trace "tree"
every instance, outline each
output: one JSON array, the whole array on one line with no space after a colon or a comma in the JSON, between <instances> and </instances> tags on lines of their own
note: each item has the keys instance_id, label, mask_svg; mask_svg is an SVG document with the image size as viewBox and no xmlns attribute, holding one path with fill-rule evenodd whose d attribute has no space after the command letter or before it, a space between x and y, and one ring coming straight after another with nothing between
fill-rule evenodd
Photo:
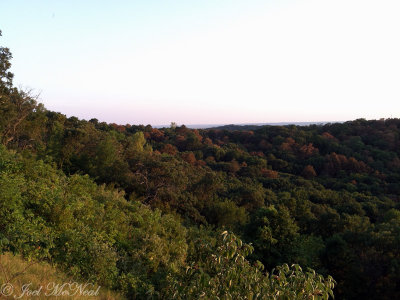
<instances>
[{"instance_id":1,"label":"tree","mask_svg":"<svg viewBox=\"0 0 400 300\"><path fill-rule=\"evenodd\" d=\"M316 176L317 175L315 170L313 166L311 165L307 165L303 170L301 174L304 177L308 179L310 179Z\"/></svg>"},{"instance_id":2,"label":"tree","mask_svg":"<svg viewBox=\"0 0 400 300\"><path fill-rule=\"evenodd\" d=\"M256 251L257 258L267 265L267 267L272 267L278 264L289 261L293 255L292 253L294 243L299 235L299 228L295 221L291 216L289 210L283 205L276 207L272 205L271 206L258 209L250 218L250 223L247 227L247 236L254 244Z\"/></svg>"},{"instance_id":3,"label":"tree","mask_svg":"<svg viewBox=\"0 0 400 300\"><path fill-rule=\"evenodd\" d=\"M137 152L142 152L144 149L144 145L146 144L146 140L145 140L143 132L138 132L134 134L132 138L132 149Z\"/></svg>"},{"instance_id":4,"label":"tree","mask_svg":"<svg viewBox=\"0 0 400 300\"><path fill-rule=\"evenodd\" d=\"M43 110L43 106L37 104L37 100L38 96L34 96L31 90L23 91L13 87L13 75L10 71L12 55L8 48L0 47L0 113L1 117L0 122L0 135L1 141L4 145L8 145L11 142L16 140L19 134L19 130L22 126L22 124L27 118L31 114L36 110L40 111Z\"/></svg>"},{"instance_id":5,"label":"tree","mask_svg":"<svg viewBox=\"0 0 400 300\"><path fill-rule=\"evenodd\" d=\"M2 95L5 91L11 90L12 86L12 82L14 75L9 70L11 67L11 63L12 55L8 48L2 47L0 47L0 91ZM2 32L0 29L0 37L2 36Z\"/></svg>"},{"instance_id":6,"label":"tree","mask_svg":"<svg viewBox=\"0 0 400 300\"><path fill-rule=\"evenodd\" d=\"M327 299L333 296L333 289L336 283L331 276L325 278L310 269L304 273L299 265L290 266L284 265L280 266L268 273L263 273L263 265L259 262L252 264L246 259L253 251L253 247L243 242L233 234L224 231L215 246L201 240L196 243L197 260L192 261L180 277L170 279L172 287L168 296L173 299Z\"/></svg>"}]
</instances>

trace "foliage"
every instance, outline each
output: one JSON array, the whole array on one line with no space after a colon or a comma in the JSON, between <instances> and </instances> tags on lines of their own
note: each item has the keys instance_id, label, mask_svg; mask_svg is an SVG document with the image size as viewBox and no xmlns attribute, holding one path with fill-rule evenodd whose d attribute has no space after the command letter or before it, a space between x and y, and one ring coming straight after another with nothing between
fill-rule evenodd
<instances>
[{"instance_id":1,"label":"foliage","mask_svg":"<svg viewBox=\"0 0 400 300\"><path fill-rule=\"evenodd\" d=\"M226 126L221 128L193 130L183 125L157 129L150 126L109 124L93 119L87 121L46 110L32 93L15 88L12 83L11 54L7 48L0 47L0 251L19 253L30 259L48 260L78 278L96 281L122 291L131 298L164 297L171 289L170 283L178 279L186 284L184 290L193 284L182 271L186 266L199 277L200 271L214 280L214 289L220 279L211 270L236 268L220 249L225 249L215 236L219 230L230 230L255 249L241 268L253 274L255 261L259 260L269 270L284 263L311 267L321 274L331 274L338 283L334 293L338 298L399 299L400 259L398 236L400 201L400 119L356 120L350 122L304 126ZM276 271L297 280L303 275L291 267L282 267ZM212 265L211 255L219 255L224 265Z\"/></svg>"},{"instance_id":2,"label":"foliage","mask_svg":"<svg viewBox=\"0 0 400 300\"><path fill-rule=\"evenodd\" d=\"M171 292L171 298L176 299L297 299L327 299L334 295L332 291L336 282L329 276L325 278L311 270L304 272L297 264L290 267L286 264L278 267L269 273L264 273L262 264L258 261L253 265L245 258L254 251L252 246L244 243L234 235L225 231L216 246L199 241L196 250L202 258L189 264L184 274L173 283Z\"/></svg>"}]
</instances>

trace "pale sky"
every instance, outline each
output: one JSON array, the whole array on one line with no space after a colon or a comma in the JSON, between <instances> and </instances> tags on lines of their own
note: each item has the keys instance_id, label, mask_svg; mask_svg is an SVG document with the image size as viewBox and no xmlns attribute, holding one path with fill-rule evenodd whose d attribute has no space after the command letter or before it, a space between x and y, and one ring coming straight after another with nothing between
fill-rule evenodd
<instances>
[{"instance_id":1,"label":"pale sky","mask_svg":"<svg viewBox=\"0 0 400 300\"><path fill-rule=\"evenodd\" d=\"M394 0L314 0L305 1L285 0L204 0L82 1L0 0L0 28L3 32L0 45L10 47L14 57L12 62L16 85L31 88L40 93L40 100L49 109L86 119L97 118L102 121L124 124L168 124L172 121L183 124L325 121L337 121L364 118L370 119L400 117L400 0Z\"/></svg>"}]
</instances>

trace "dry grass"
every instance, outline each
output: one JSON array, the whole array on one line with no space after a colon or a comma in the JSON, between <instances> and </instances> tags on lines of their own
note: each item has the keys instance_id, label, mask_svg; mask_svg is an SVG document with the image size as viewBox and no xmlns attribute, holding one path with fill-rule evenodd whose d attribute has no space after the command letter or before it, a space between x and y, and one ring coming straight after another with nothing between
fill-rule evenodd
<instances>
[{"instance_id":1,"label":"dry grass","mask_svg":"<svg viewBox=\"0 0 400 300\"><path fill-rule=\"evenodd\" d=\"M67 276L53 267L46 263L38 262L29 262L18 256L15 256L9 253L7 253L0 256L0 289L3 287L3 292L0 290L0 299L14 299L20 297L19 299L68 299L72 300L79 299L95 299L99 300L124 299L121 295L101 287L97 296L82 295L78 292L74 296L72 291L76 291L76 286L70 289L66 287L63 290L69 291L70 295L60 296L46 296L46 293L51 294L53 283L61 285L64 283L75 282L75 280ZM33 294L27 296L28 292L23 293L23 286L29 284L29 291L37 291L38 297ZM13 294L7 297L3 295L8 293L7 289L4 285L13 286ZM89 286L84 290L97 290L98 286Z\"/></svg>"}]
</instances>

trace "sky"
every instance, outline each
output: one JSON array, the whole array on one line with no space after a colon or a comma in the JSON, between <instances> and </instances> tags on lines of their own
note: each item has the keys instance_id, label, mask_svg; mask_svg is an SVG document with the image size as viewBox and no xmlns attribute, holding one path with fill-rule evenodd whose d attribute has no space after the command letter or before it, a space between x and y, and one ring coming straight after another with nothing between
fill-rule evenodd
<instances>
[{"instance_id":1,"label":"sky","mask_svg":"<svg viewBox=\"0 0 400 300\"><path fill-rule=\"evenodd\" d=\"M4 35L0 39L0 45L9 47L13 54L12 71L15 75L14 83L21 88L34 90L48 109L83 118L123 124L144 124L161 125L173 122L180 124L219 124L317 121L342 121L360 118L372 119L400 117L400 1L396 0L298 0L147 0L115 1L0 0L0 27Z\"/></svg>"}]
</instances>

